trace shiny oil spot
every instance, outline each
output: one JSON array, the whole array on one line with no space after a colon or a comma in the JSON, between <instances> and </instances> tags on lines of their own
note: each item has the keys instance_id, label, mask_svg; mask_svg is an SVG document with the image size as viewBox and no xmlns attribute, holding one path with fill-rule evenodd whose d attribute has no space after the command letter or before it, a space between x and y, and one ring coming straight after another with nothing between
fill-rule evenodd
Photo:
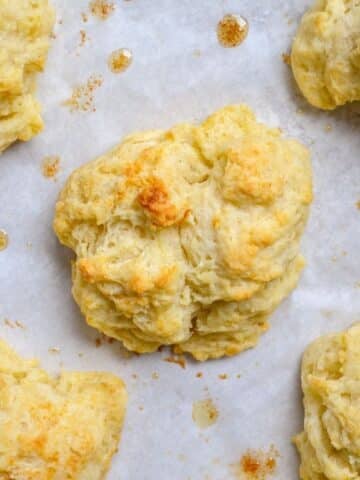
<instances>
[{"instance_id":1,"label":"shiny oil spot","mask_svg":"<svg viewBox=\"0 0 360 480\"><path fill-rule=\"evenodd\" d=\"M249 26L247 20L243 17L239 15L231 14L226 14L219 22L217 28L217 34L219 43L224 47L228 48L237 47L244 41L248 34Z\"/></svg>"},{"instance_id":2,"label":"shiny oil spot","mask_svg":"<svg viewBox=\"0 0 360 480\"><path fill-rule=\"evenodd\" d=\"M128 69L132 62L133 58L132 52L129 49L123 48L114 51L110 55L108 59L108 64L109 68L112 72L117 74L123 72Z\"/></svg>"}]
</instances>

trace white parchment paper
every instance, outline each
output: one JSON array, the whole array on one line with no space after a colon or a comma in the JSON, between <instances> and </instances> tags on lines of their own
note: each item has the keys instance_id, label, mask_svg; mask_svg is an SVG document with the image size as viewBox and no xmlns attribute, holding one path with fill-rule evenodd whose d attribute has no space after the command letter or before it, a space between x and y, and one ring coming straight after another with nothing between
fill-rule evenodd
<instances>
[{"instance_id":1,"label":"white parchment paper","mask_svg":"<svg viewBox=\"0 0 360 480\"><path fill-rule=\"evenodd\" d=\"M124 379L129 390L129 406L120 451L115 457L108 478L112 480L230 480L234 477L229 465L238 461L247 448L267 448L273 443L281 453L275 478L283 480L298 479L298 458L289 440L303 426L299 372L300 358L307 343L321 334L345 328L360 318L360 225L360 213L355 204L360 198L360 109L358 105L348 106L332 113L316 112L299 95L281 55L288 51L299 19L309 4L309 0L129 0L117 0L115 13L105 22L90 16L87 24L82 21L81 12L88 12L88 0L56 0L58 22L45 74L40 77L39 96L43 105L46 130L30 143L15 145L0 157L0 227L9 232L10 246L0 254L0 336L9 341L22 355L39 357L49 371L58 372L60 368L113 371ZM282 128L287 135L297 137L311 149L314 169L315 199L302 247L309 263L298 287L271 318L272 327L256 348L233 358L199 364L188 360L186 369L162 361L167 352L127 359L121 357L118 342L95 348L96 331L87 327L71 297L70 254L58 244L51 227L56 198L65 180L74 168L104 152L133 130L168 127L177 122L198 121L225 104L244 102L254 109L259 119ZM225 13L238 13L249 19L250 31L247 39L239 48L223 49L217 42L216 25ZM95 93L96 113L72 113L60 104L70 96L74 86L87 80L91 74L103 75L104 83ZM192 402L211 397L220 412L219 420L207 430L199 430L192 420ZM107 56L117 48L130 48L134 56L132 65L124 74L114 75L107 67ZM41 173L41 160L48 155L60 155L61 167L57 182L45 179ZM7 318L24 323L26 330L7 327L3 320ZM89 41L79 48L81 28L86 31ZM60 354L49 353L49 347L60 347ZM228 380L219 380L218 374L228 374ZM159 379L152 378L153 372L158 372Z\"/></svg>"}]
</instances>

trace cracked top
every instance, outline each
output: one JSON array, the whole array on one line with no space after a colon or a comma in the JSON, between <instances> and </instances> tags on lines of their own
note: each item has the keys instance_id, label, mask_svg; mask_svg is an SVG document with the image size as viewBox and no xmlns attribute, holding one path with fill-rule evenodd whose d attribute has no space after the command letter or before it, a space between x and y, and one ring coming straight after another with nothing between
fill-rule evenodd
<instances>
[{"instance_id":1,"label":"cracked top","mask_svg":"<svg viewBox=\"0 0 360 480\"><path fill-rule=\"evenodd\" d=\"M245 105L227 107L215 113L199 126L183 124L166 131L141 132L130 136L110 152L75 171L69 179L58 200L54 228L61 242L74 250L77 256L73 266L74 296L89 323L108 335L122 340L126 347L141 353L155 351L161 344L177 344L177 351L189 351L200 360L234 354L255 344L260 333L266 329L266 317L296 284L303 262L299 254L299 241L307 218L312 196L311 169L307 150L296 141L282 138L280 131L256 122L254 115Z\"/></svg>"}]
</instances>

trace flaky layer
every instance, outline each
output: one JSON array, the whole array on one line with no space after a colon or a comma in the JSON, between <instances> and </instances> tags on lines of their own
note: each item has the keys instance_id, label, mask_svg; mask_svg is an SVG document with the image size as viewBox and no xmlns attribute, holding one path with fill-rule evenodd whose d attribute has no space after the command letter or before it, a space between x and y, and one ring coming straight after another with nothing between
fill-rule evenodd
<instances>
[{"instance_id":1,"label":"flaky layer","mask_svg":"<svg viewBox=\"0 0 360 480\"><path fill-rule=\"evenodd\" d=\"M54 21L54 12L47 0L0 0L0 153L16 140L27 141L42 130L43 124L40 113L40 106L34 96L37 74L43 70L49 46L49 36L52 30Z\"/></svg>"},{"instance_id":2,"label":"flaky layer","mask_svg":"<svg viewBox=\"0 0 360 480\"><path fill-rule=\"evenodd\" d=\"M58 379L52 378L33 361L24 360L14 353L4 342L0 341L0 478L6 480L100 480L104 478L109 467L112 456L117 450L127 399L125 388L121 380L109 373L75 372L62 373Z\"/></svg>"},{"instance_id":3,"label":"flaky layer","mask_svg":"<svg viewBox=\"0 0 360 480\"><path fill-rule=\"evenodd\" d=\"M199 126L179 125L168 131L143 132L130 136L110 152L75 171L68 181L57 202L54 228L61 242L73 249L77 255L73 268L73 294L89 324L111 336L122 340L127 348L142 353L155 351L160 345L176 345L178 350L190 352L200 360L234 354L256 344L258 337L267 327L266 318L297 283L303 263L299 253L299 243L307 218L312 197L311 170L308 152L297 142L282 138L279 130L269 128L257 122L251 111L245 106L231 106L218 111Z\"/></svg>"},{"instance_id":4,"label":"flaky layer","mask_svg":"<svg viewBox=\"0 0 360 480\"><path fill-rule=\"evenodd\" d=\"M305 414L304 431L294 439L301 456L300 476L304 480L358 480L360 476L360 322L346 332L322 337L309 346L304 355L302 366L302 384L304 395L304 404Z\"/></svg>"},{"instance_id":5,"label":"flaky layer","mask_svg":"<svg viewBox=\"0 0 360 480\"><path fill-rule=\"evenodd\" d=\"M321 109L330 110L349 102L360 100L360 2L356 0L316 0L315 5L304 15L293 43L291 58L292 69L299 88L310 103Z\"/></svg>"}]
</instances>

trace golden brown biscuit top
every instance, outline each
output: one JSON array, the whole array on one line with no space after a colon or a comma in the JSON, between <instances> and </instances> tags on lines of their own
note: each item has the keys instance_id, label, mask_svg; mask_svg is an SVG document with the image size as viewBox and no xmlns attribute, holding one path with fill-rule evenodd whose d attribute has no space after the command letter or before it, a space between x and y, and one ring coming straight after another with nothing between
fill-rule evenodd
<instances>
[{"instance_id":1,"label":"golden brown biscuit top","mask_svg":"<svg viewBox=\"0 0 360 480\"><path fill-rule=\"evenodd\" d=\"M111 459L117 448L126 405L126 391L120 379L108 373L72 372L62 373L59 378L52 378L33 361L24 360L14 353L4 342L0 341L0 478L15 480L98 480L103 479L109 467Z\"/></svg>"}]
</instances>

